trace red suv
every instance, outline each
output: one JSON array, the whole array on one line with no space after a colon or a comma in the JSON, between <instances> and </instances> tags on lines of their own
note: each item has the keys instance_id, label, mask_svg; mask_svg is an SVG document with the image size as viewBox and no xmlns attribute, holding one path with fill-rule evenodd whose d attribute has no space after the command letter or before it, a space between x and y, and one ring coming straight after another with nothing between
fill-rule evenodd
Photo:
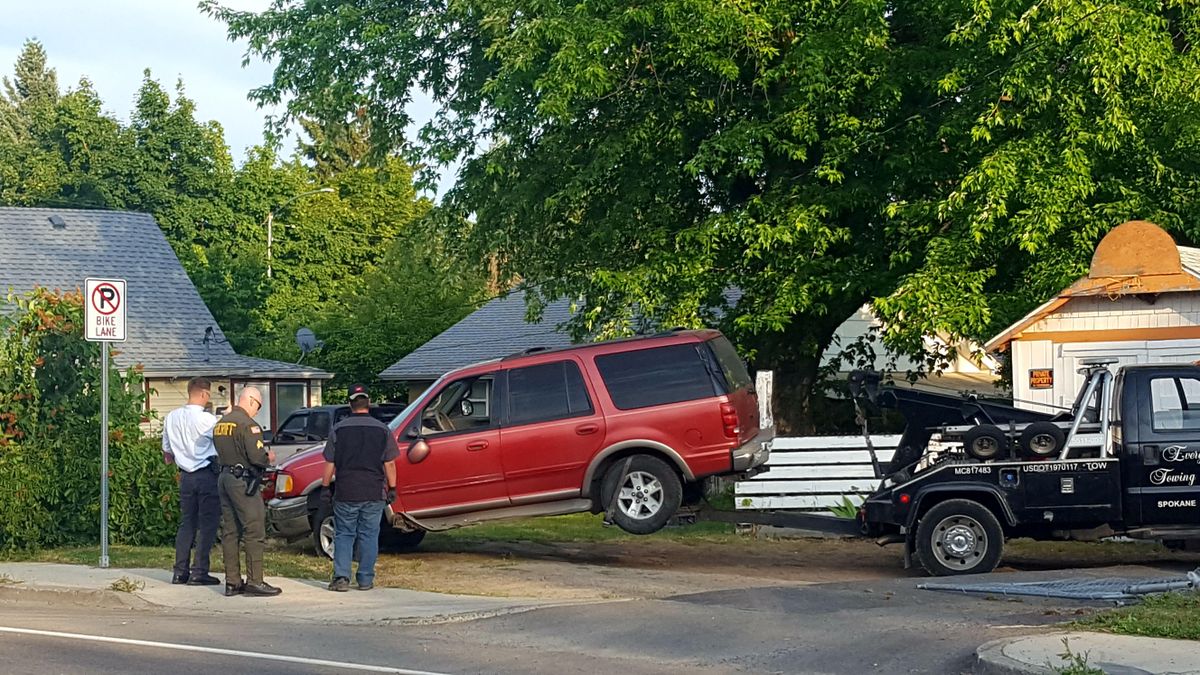
<instances>
[{"instance_id":1,"label":"red suv","mask_svg":"<svg viewBox=\"0 0 1200 675\"><path fill-rule=\"evenodd\" d=\"M682 504L697 503L703 496L701 481L709 476L750 475L763 471L769 452L770 430L760 431L757 398L751 377L730 342L717 330L681 331L554 350L533 350L451 371L432 385L390 423L402 449L398 465L398 499L386 508L384 535L393 546L414 547L426 533L495 519L586 512L607 513L612 522L630 533L649 534L665 526ZM311 535L320 552L332 552L332 517L318 499L323 461L319 447L289 459L279 467L268 509L271 534L289 539Z\"/></svg>"}]
</instances>

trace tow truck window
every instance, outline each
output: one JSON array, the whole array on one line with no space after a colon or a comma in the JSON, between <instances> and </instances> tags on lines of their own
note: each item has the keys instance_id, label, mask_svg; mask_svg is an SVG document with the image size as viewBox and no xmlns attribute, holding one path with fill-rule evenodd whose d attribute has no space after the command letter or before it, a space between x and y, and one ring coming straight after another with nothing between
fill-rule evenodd
<instances>
[{"instance_id":1,"label":"tow truck window","mask_svg":"<svg viewBox=\"0 0 1200 675\"><path fill-rule=\"evenodd\" d=\"M1152 422L1155 431L1187 430L1200 430L1200 379L1185 377L1179 378L1163 377L1151 379Z\"/></svg>"}]
</instances>

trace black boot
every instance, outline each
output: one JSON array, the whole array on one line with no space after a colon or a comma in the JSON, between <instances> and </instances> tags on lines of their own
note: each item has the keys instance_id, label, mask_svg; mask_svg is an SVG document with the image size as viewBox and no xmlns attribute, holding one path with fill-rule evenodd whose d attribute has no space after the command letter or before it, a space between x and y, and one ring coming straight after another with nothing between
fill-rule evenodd
<instances>
[{"instance_id":1,"label":"black boot","mask_svg":"<svg viewBox=\"0 0 1200 675\"><path fill-rule=\"evenodd\" d=\"M227 579L224 595L227 597L231 597L244 594L245 584L239 578L236 583L230 583Z\"/></svg>"},{"instance_id":2,"label":"black boot","mask_svg":"<svg viewBox=\"0 0 1200 675\"><path fill-rule=\"evenodd\" d=\"M243 591L244 595L265 597L276 596L282 593L282 589L273 586L264 581L262 583L256 584L252 584L248 583L244 585Z\"/></svg>"}]
</instances>

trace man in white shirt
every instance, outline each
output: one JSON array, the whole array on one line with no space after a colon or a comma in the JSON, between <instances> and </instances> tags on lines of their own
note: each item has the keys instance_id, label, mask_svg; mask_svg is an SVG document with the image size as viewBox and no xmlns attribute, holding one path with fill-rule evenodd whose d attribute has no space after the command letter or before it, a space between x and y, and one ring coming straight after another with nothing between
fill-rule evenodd
<instances>
[{"instance_id":1,"label":"man in white shirt","mask_svg":"<svg viewBox=\"0 0 1200 675\"><path fill-rule=\"evenodd\" d=\"M211 552L220 518L220 501L217 489L219 470L211 434L217 418L204 409L211 397L211 382L205 378L192 378L188 384L188 404L167 414L163 428L163 453L165 463L174 463L179 469L181 519L175 543L176 555L172 584L215 585L221 581L209 574Z\"/></svg>"}]
</instances>

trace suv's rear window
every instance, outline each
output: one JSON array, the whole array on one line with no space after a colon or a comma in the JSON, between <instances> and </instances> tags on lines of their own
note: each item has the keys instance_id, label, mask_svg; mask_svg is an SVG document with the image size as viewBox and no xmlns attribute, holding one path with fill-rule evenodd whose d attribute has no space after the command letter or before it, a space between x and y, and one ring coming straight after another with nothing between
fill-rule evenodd
<instances>
[{"instance_id":1,"label":"suv's rear window","mask_svg":"<svg viewBox=\"0 0 1200 675\"><path fill-rule=\"evenodd\" d=\"M721 336L708 341L709 346L715 355L723 374L729 391L735 391L752 386L752 379L743 362L736 350L726 337Z\"/></svg>"},{"instance_id":2,"label":"suv's rear window","mask_svg":"<svg viewBox=\"0 0 1200 675\"><path fill-rule=\"evenodd\" d=\"M634 409L711 397L716 395L713 378L700 357L697 343L665 346L606 355L596 357L596 364L606 387L616 407L623 410Z\"/></svg>"}]
</instances>

